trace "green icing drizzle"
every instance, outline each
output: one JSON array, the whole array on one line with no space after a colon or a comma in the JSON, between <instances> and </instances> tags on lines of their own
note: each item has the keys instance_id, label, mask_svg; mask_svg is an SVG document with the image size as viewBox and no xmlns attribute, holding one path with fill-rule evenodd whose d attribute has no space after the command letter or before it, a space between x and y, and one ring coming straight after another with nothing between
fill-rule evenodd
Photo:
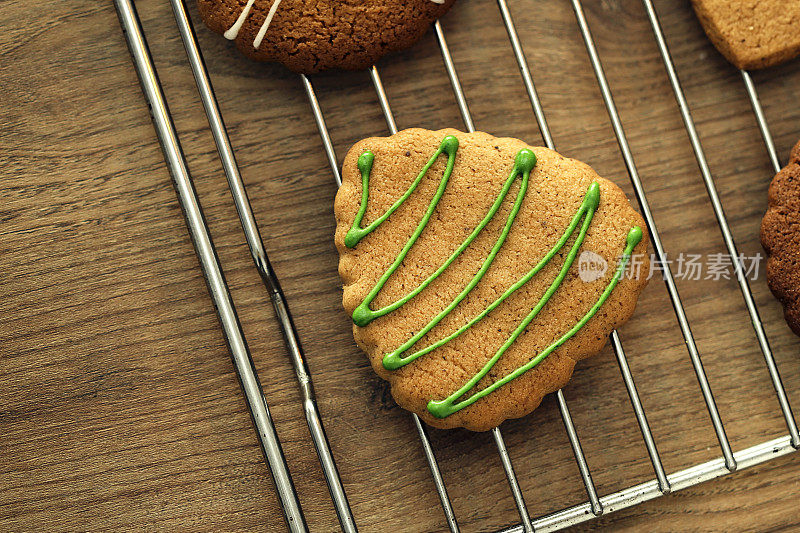
<instances>
[{"instance_id":1,"label":"green icing drizzle","mask_svg":"<svg viewBox=\"0 0 800 533\"><path fill-rule=\"evenodd\" d=\"M449 306L419 332L393 352L384 356L383 363L384 367L390 370L397 369L458 337L496 308L513 293L535 276L540 270L544 268L566 243L574 232L581 220L586 214L586 218L582 231L573 247L576 251L582 242L583 238L599 202L599 187L595 181L590 187L586 194L583 202L567 229L553 248L525 275L516 282L485 309L453 333L429 346L402 359L401 354L409 349L414 344L456 306ZM560 286L561 280L557 278L555 288L551 287L553 293ZM462 299L471 288L469 286L459 295ZM542 307L550 297L546 292L544 304L540 301ZM566 265L565 274L570 265Z\"/></svg>"},{"instance_id":2,"label":"green icing drizzle","mask_svg":"<svg viewBox=\"0 0 800 533\"><path fill-rule=\"evenodd\" d=\"M565 263L556 279L536 306L515 330L509 338L479 372L458 390L442 401L429 401L427 408L436 418L444 418L472 404L538 365L552 352L576 334L596 313L610 295L622 276L635 246L641 241L643 234L640 226L634 226L628 233L626 246L620 263L613 277L595 304L571 329L528 362L487 387L461 401L457 401L481 380L539 312L559 286L575 258L578 248L574 245ZM580 241L584 236L589 224L585 222L581 230Z\"/></svg>"},{"instance_id":3,"label":"green icing drizzle","mask_svg":"<svg viewBox=\"0 0 800 533\"><path fill-rule=\"evenodd\" d=\"M575 259L599 204L600 190L596 181L591 184L581 205L557 243L538 263L485 309L451 334L427 347L408 355L403 355L453 310L469 294L485 275L505 241L518 214L523 200L527 192L530 174L537 161L534 153L526 148L519 151L510 174L486 215L470 234L437 270L404 297L378 310L370 310L370 305L388 280L401 264L427 225L445 190L453 170L459 140L453 136L447 136L402 196L382 215L366 227L360 227L367 208L369 179L375 155L368 150L360 156L357 164L362 180L361 204L353 223L345 238L345 246L352 248L389 218L412 194L439 156L445 154L449 157L439 185L422 218L395 260L353 312L353 322L362 328L375 319L396 310L419 294L456 260L490 222L506 198L516 178L522 178L514 203L503 228L494 245L478 271L452 302L419 331L395 350L383 356L383 366L389 370L395 370L455 339L487 315L544 268L565 245L580 226L580 230L557 276L536 305L481 370L458 390L444 400L428 402L428 409L435 417L444 418L473 403L536 366L551 353L578 332L595 314L611 293L621 277L634 247L642 240L642 229L635 225L628 234L626 247L617 270L599 299L574 327L528 362L501 379L463 400L458 401L484 377L539 313L562 283Z\"/></svg>"}]
</instances>

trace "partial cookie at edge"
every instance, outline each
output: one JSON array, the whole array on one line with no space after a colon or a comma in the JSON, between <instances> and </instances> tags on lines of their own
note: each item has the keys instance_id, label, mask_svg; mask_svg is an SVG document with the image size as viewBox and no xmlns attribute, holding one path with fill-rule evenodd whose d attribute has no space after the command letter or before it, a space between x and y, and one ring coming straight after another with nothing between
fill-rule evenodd
<instances>
[{"instance_id":1,"label":"partial cookie at edge","mask_svg":"<svg viewBox=\"0 0 800 533\"><path fill-rule=\"evenodd\" d=\"M766 274L769 287L778 300L782 303L787 323L796 334L800 335L800 141L791 152L789 164L776 174L769 187L769 206L761 225L761 242L768 256Z\"/></svg>"},{"instance_id":2,"label":"partial cookie at edge","mask_svg":"<svg viewBox=\"0 0 800 533\"><path fill-rule=\"evenodd\" d=\"M719 51L735 66L745 70L766 68L789 60L800 54L800 33L797 28L800 23L800 0L692 0L693 7L708 37Z\"/></svg>"}]
</instances>

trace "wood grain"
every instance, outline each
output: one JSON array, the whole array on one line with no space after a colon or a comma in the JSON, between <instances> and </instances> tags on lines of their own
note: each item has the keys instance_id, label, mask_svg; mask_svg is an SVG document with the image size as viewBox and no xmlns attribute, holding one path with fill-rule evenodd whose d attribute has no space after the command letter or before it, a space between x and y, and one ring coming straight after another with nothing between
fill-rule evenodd
<instances>
[{"instance_id":1,"label":"wood grain","mask_svg":"<svg viewBox=\"0 0 800 533\"><path fill-rule=\"evenodd\" d=\"M0 530L281 530L281 515L111 4L45 0L32 12L29 1L4 0L0 12L0 251ZM298 77L277 66L254 64L239 56L229 43L198 26L198 33L270 256L287 292L311 366L329 436L361 531L439 531L446 527L410 417L396 406L355 346L343 312L332 237L334 184ZM336 531L337 524L303 418L297 387L267 300L247 250L167 2L139 0L138 5L202 202L312 531ZM634 0L586 0L587 13L666 249L670 255L724 253L724 247L641 4ZM657 7L737 242L747 256L760 252L758 229L772 172L740 78L709 44L686 1L658 0ZM631 187L568 2L514 0L511 5L560 152L586 161L631 193ZM620 333L666 468L671 472L720 455L663 283L651 282L635 316ZM677 282L734 450L786 433L737 285L728 279ZM594 521L583 528L628 531L786 531L800 528L797 500L800 459L797 454ZM462 0L442 21L478 129L541 143L494 1ZM599 492L605 494L653 477L612 351L581 364L565 392ZM534 414L502 426L531 514L539 516L586 500L554 399L549 397ZM519 521L490 435L432 431L432 440L463 531L493 531ZM412 49L379 62L399 126L462 126L432 34ZM366 73L331 74L313 78L340 158L355 140L387 131ZM795 62L754 75L782 160L800 135L800 63ZM787 328L762 276L751 284L791 400L800 405L800 342Z\"/></svg>"}]
</instances>

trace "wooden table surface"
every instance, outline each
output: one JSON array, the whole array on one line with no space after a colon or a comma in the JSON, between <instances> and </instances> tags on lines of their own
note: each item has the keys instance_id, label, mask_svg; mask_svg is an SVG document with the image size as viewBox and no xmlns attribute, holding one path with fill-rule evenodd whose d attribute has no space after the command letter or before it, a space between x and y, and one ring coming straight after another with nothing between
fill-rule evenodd
<instances>
[{"instance_id":1,"label":"wooden table surface","mask_svg":"<svg viewBox=\"0 0 800 533\"><path fill-rule=\"evenodd\" d=\"M111 3L64 0L0 1L0 314L0 530L282 530L282 516ZM279 66L254 64L239 56L229 43L198 25L198 33L268 251L289 298L313 373L323 417L361 531L442 531L446 526L411 418L394 403L352 340L349 320L342 314L336 255L332 241L334 184L299 78ZM302 413L299 392L269 302L251 262L167 1L139 0L140 14L308 521L312 531L335 531L338 527ZM725 252L724 246L641 3L636 0L586 0L587 14L669 257ZM760 253L758 230L772 171L738 73L709 45L686 0L657 0L658 10L737 242L745 255ZM566 0L512 0L511 5L560 152L588 162L631 194L631 187L570 6ZM787 433L737 285L731 280L677 280L733 449L737 450ZM620 333L665 466L670 473L720 455L664 285L655 279L644 293L635 317ZM581 526L624 531L756 531L800 529L800 453L664 497ZM478 129L542 143L494 1L462 0L442 21ZM654 477L613 353L608 349L580 366L565 392L599 492L603 495ZM553 397L531 415L502 426L531 514L537 517L587 499ZM491 531L519 522L491 435L432 431L432 440L462 530ZM462 127L434 37L429 33L417 46L379 63L399 127ZM364 72L313 76L339 159L358 138L387 132L368 76ZM754 74L782 161L800 134L800 61ZM789 331L763 280L763 267L752 287L791 401L800 406L800 341Z\"/></svg>"}]
</instances>

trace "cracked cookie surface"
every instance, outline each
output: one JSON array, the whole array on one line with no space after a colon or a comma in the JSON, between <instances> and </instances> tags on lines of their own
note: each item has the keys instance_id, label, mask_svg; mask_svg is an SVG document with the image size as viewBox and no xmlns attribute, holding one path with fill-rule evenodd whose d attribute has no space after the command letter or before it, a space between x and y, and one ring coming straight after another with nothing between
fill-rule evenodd
<instances>
[{"instance_id":1,"label":"cracked cookie surface","mask_svg":"<svg viewBox=\"0 0 800 533\"><path fill-rule=\"evenodd\" d=\"M421 38L432 22L447 12L455 0L198 0L201 17L209 28L236 42L237 48L250 58L261 61L280 62L294 72L311 73L331 69L357 70L367 68L387 53L408 48Z\"/></svg>"},{"instance_id":2,"label":"cracked cookie surface","mask_svg":"<svg viewBox=\"0 0 800 533\"><path fill-rule=\"evenodd\" d=\"M476 431L490 430L506 419L524 416L538 406L544 396L566 385L577 361L601 351L611 331L629 320L649 274L648 243L644 222L619 187L597 175L589 166L545 148L531 147L520 140L452 130L409 129L389 137L363 139L350 150L343 164L343 182L335 201L336 228L335 243L340 254L339 272L344 285L343 306L353 321L354 340L367 355L376 374L389 381L396 403L438 428L464 427Z\"/></svg>"}]
</instances>

